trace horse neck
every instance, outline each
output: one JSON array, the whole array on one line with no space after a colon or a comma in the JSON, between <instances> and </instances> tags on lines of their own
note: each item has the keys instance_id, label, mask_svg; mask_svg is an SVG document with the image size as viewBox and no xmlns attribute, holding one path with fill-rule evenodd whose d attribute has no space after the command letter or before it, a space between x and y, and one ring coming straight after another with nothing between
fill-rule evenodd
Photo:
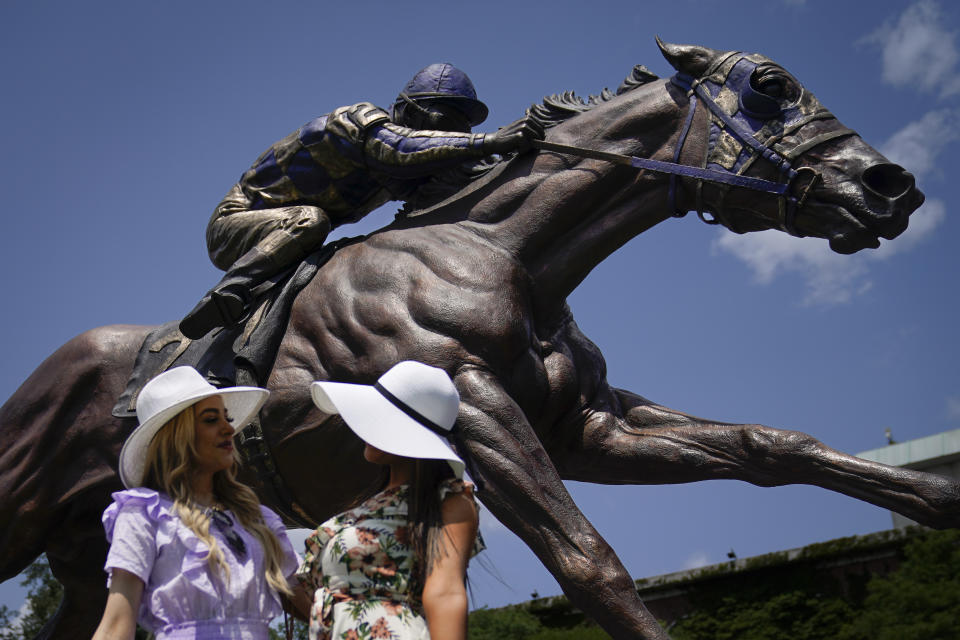
<instances>
[{"instance_id":1,"label":"horse neck","mask_svg":"<svg viewBox=\"0 0 960 640\"><path fill-rule=\"evenodd\" d=\"M503 247L527 268L538 296L544 303L562 302L596 265L637 234L668 218L670 214L667 200L668 177L620 165L547 151L516 160L503 186L474 206L466 224L490 241ZM623 154L671 160L687 105L682 96L677 102L667 90L665 81L658 81L633 90L575 116L548 131L547 141ZM685 147L684 156L699 152Z\"/></svg>"}]
</instances>

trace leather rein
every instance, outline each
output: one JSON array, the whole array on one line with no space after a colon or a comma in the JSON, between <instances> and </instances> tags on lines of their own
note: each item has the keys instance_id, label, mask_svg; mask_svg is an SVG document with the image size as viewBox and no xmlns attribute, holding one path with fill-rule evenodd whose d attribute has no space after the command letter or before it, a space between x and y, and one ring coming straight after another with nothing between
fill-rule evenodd
<instances>
[{"instance_id":1,"label":"leather rein","mask_svg":"<svg viewBox=\"0 0 960 640\"><path fill-rule=\"evenodd\" d=\"M662 161L601 151L537 140L532 143L535 148L616 163L670 175L668 200L673 217L683 217L688 212L679 210L676 203L677 177L697 179L697 215L707 224L721 224L736 231L724 214L722 200L712 219L705 216L702 200L702 186L704 182L772 194L778 198L778 220L780 229L796 237L805 236L795 226L796 215L821 177L821 173L810 167L794 168L793 163L804 153L831 140L857 134L853 130L843 127L827 131L787 149L778 144L784 137L794 134L807 124L815 120L836 119L828 110L820 109L804 115L796 104L779 110L784 120L783 131L771 135L762 143L755 137L770 118L762 118L745 106L744 102L771 100L750 87L751 74L760 65L739 52L733 52L716 61L701 79L679 72L669 79L673 85L686 92L689 107L675 150L672 162ZM711 121L712 130L702 167L680 164L679 160L698 106L701 101L717 119ZM743 146L733 172L718 164L707 164L721 132L726 132ZM778 171L780 180L774 181L748 176L743 173L759 158L773 164ZM716 99L724 89L739 96L739 108L732 114L727 113ZM717 69L735 56L737 57L721 83L710 79ZM795 196L794 186L805 173L809 178Z\"/></svg>"}]
</instances>

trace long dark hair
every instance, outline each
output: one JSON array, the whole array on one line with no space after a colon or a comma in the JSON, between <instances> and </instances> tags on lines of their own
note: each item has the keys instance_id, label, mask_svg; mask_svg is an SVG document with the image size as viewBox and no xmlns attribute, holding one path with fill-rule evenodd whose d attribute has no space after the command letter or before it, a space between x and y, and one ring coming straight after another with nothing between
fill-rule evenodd
<instances>
[{"instance_id":1,"label":"long dark hair","mask_svg":"<svg viewBox=\"0 0 960 640\"><path fill-rule=\"evenodd\" d=\"M410 531L410 543L413 553L413 563L410 582L410 593L420 602L426 579L433 567L434 563L444 544L454 544L451 540L441 540L442 526L440 484L444 481L455 477L452 469L446 461L441 460L419 459L415 461L414 470L409 489L408 516Z\"/></svg>"},{"instance_id":2,"label":"long dark hair","mask_svg":"<svg viewBox=\"0 0 960 640\"><path fill-rule=\"evenodd\" d=\"M422 594L426 579L443 544L454 544L450 540L443 542L441 538L443 524L442 520L440 486L442 482L456 476L447 461L430 459L410 459L413 464L413 473L407 489L408 517L408 530L404 538L409 542L413 559L408 587L415 607L422 608ZM353 502L353 508L372 498L387 487L390 477L389 466L383 466L377 479L371 488L360 493Z\"/></svg>"}]
</instances>

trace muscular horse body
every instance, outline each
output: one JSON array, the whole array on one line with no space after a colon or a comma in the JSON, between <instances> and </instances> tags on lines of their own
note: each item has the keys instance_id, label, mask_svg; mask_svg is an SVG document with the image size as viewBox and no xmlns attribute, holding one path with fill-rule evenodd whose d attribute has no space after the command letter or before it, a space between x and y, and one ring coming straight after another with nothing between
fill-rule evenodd
<instances>
[{"instance_id":1,"label":"muscular horse body","mask_svg":"<svg viewBox=\"0 0 960 640\"><path fill-rule=\"evenodd\" d=\"M728 424L693 417L607 384L602 353L577 327L565 299L592 268L629 239L670 217L670 179L662 174L551 152L518 157L486 184L419 216L403 219L336 253L298 297L267 385L273 393L260 416L276 465L297 506L317 522L338 511L375 479L356 465L362 446L335 416L324 415L309 401L308 384L317 379L370 383L398 360L415 359L446 369L464 399L457 426L461 445L485 486L479 497L495 516L525 541L557 579L570 599L616 638L666 638L638 598L631 579L613 551L578 509L561 480L613 484L657 484L728 478L765 486L801 483L832 489L936 527L960 526L960 484L948 478L868 462L834 451L807 435L758 425ZM84 333L50 356L0 410L0 522L0 580L12 577L44 550L67 592L59 616L45 631L60 637L90 636L104 596L102 566L106 548L98 517L120 484L115 470L120 447L135 423L109 415L149 327L114 326ZM835 250L848 254L900 234L923 197L902 172L853 134L808 145L797 162L819 172L789 230L828 239ZM673 161L690 103L689 94L666 80L648 82L555 123L547 141ZM681 178L675 198L681 210L701 207L737 231L785 227L782 202L769 194L722 188ZM674 67L696 79L716 67L729 55L703 48L662 45ZM700 167L707 152L711 114L703 108L695 113L678 162ZM780 140L801 145L840 125L833 119L811 121ZM748 174L774 180L776 169L757 161Z\"/></svg>"}]
</instances>

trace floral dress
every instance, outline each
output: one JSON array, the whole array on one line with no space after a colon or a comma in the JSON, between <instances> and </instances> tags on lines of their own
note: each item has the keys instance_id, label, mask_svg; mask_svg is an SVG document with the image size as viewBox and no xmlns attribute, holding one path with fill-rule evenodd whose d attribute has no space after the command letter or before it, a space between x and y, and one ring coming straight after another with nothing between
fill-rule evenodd
<instances>
[{"instance_id":1,"label":"floral dress","mask_svg":"<svg viewBox=\"0 0 960 640\"><path fill-rule=\"evenodd\" d=\"M382 491L355 508L329 519L307 538L304 561L297 576L314 595L309 631L310 640L365 640L369 639L424 640L431 638L416 598L409 591L413 559L407 515L408 484ZM450 494L466 492L473 499L471 486L459 480L449 479L440 485L441 501ZM483 543L478 534L471 556L483 549Z\"/></svg>"}]
</instances>

